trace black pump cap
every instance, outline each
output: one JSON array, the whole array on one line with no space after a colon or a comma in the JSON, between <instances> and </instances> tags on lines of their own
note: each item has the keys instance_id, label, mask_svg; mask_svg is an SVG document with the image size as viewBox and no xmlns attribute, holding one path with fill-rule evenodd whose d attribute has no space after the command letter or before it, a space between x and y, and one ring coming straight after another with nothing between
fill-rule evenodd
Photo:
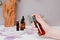
<instances>
[{"instance_id":1,"label":"black pump cap","mask_svg":"<svg viewBox=\"0 0 60 40\"><path fill-rule=\"evenodd\" d=\"M34 22L36 22L36 17L34 16L36 15L32 16Z\"/></svg>"}]
</instances>

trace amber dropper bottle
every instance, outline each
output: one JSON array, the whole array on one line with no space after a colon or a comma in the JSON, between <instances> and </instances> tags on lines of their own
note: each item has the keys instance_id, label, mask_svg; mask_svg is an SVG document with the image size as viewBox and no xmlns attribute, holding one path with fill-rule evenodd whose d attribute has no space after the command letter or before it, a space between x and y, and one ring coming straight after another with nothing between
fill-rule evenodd
<instances>
[{"instance_id":1,"label":"amber dropper bottle","mask_svg":"<svg viewBox=\"0 0 60 40\"><path fill-rule=\"evenodd\" d=\"M20 23L20 30L24 30L25 28L25 19L23 15Z\"/></svg>"},{"instance_id":2,"label":"amber dropper bottle","mask_svg":"<svg viewBox=\"0 0 60 40\"><path fill-rule=\"evenodd\" d=\"M37 21L35 16L32 17L33 19L35 27L38 29L38 34L41 35L45 35L45 33L44 29L43 29L41 24Z\"/></svg>"},{"instance_id":3,"label":"amber dropper bottle","mask_svg":"<svg viewBox=\"0 0 60 40\"><path fill-rule=\"evenodd\" d=\"M16 30L19 31L19 21L17 19L16 24Z\"/></svg>"}]
</instances>

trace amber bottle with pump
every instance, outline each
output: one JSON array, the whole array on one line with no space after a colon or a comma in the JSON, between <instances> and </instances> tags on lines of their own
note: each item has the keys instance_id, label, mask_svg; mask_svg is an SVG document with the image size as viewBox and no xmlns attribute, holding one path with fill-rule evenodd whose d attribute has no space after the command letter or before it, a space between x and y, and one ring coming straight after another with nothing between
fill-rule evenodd
<instances>
[{"instance_id":1,"label":"amber bottle with pump","mask_svg":"<svg viewBox=\"0 0 60 40\"><path fill-rule=\"evenodd\" d=\"M41 24L37 21L35 16L32 17L33 19L35 27L38 29L38 35L45 35L45 30L43 29Z\"/></svg>"},{"instance_id":2,"label":"amber bottle with pump","mask_svg":"<svg viewBox=\"0 0 60 40\"><path fill-rule=\"evenodd\" d=\"M25 19L23 15L20 23L20 30L24 30L25 28Z\"/></svg>"}]
</instances>

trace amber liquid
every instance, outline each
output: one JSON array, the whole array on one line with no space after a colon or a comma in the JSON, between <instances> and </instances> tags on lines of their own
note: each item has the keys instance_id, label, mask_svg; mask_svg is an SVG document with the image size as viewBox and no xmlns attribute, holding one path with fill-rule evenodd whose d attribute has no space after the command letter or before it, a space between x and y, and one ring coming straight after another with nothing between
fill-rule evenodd
<instances>
[{"instance_id":1,"label":"amber liquid","mask_svg":"<svg viewBox=\"0 0 60 40\"><path fill-rule=\"evenodd\" d=\"M20 26L20 30L24 30L25 28L25 23L22 23Z\"/></svg>"},{"instance_id":2,"label":"amber liquid","mask_svg":"<svg viewBox=\"0 0 60 40\"><path fill-rule=\"evenodd\" d=\"M36 23L35 21L34 24L35 22L35 26L38 30L38 35L45 35L45 33L44 29L43 29L41 24L39 22ZM38 28L37 24L38 23L39 27Z\"/></svg>"},{"instance_id":3,"label":"amber liquid","mask_svg":"<svg viewBox=\"0 0 60 40\"><path fill-rule=\"evenodd\" d=\"M45 35L45 33L44 29L43 29L41 24L39 23L38 22L40 29L39 31L38 29L38 34L41 35Z\"/></svg>"}]
</instances>

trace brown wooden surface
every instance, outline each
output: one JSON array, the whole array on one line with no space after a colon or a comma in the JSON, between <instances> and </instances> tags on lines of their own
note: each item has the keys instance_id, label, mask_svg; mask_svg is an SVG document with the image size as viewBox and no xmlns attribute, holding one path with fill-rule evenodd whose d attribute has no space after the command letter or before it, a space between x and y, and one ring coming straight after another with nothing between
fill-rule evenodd
<instances>
[{"instance_id":1,"label":"brown wooden surface","mask_svg":"<svg viewBox=\"0 0 60 40\"><path fill-rule=\"evenodd\" d=\"M15 19L16 13L16 0L6 0L9 1L5 3L4 1L2 4L3 13L4 23L5 27L10 27L14 26Z\"/></svg>"}]
</instances>

